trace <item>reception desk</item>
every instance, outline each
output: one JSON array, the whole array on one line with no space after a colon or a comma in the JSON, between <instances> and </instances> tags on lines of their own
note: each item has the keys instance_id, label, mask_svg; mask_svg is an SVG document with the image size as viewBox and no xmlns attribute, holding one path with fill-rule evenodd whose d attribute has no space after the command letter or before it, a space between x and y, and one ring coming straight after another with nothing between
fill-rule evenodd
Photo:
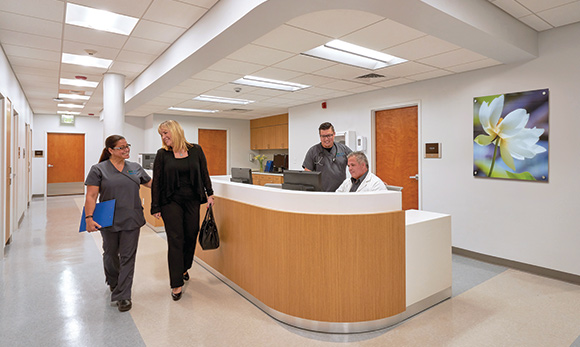
<instances>
[{"instance_id":1,"label":"reception desk","mask_svg":"<svg viewBox=\"0 0 580 347\"><path fill-rule=\"evenodd\" d=\"M422 246L416 250L407 241L406 212L401 210L401 192L388 191L351 194L346 193L301 192L229 182L229 176L212 176L212 182L215 194L214 212L220 234L221 244L218 250L203 251L199 247L196 252L196 261L243 295L275 319L302 328L324 332L345 333L375 330L394 324L450 296L451 292L451 264L450 219L446 225L446 215L424 216L422 227L429 229L430 220L443 218L430 238L440 240L436 245L436 259L428 258L434 253L431 249L424 256ZM424 273L436 269L436 279L423 279L408 275L409 260ZM414 220L420 219L421 211L415 211ZM422 233L419 226L413 233Z\"/></svg>"}]
</instances>

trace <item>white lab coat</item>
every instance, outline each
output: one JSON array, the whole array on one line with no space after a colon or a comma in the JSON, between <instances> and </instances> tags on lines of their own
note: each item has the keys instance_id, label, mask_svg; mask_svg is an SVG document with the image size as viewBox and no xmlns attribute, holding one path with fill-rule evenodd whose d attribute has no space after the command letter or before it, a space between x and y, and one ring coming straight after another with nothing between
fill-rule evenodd
<instances>
[{"instance_id":1,"label":"white lab coat","mask_svg":"<svg viewBox=\"0 0 580 347\"><path fill-rule=\"evenodd\" d=\"M366 177L358 188L356 192L362 192L375 191L386 190L386 184L378 177L372 173L368 172ZM350 192L352 185L351 177L347 177L335 192Z\"/></svg>"}]
</instances>

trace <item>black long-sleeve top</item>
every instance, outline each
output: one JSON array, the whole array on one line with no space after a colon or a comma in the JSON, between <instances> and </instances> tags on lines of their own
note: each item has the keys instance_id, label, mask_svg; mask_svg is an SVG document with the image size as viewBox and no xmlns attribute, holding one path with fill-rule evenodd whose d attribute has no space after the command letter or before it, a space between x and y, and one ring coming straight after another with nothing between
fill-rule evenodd
<instances>
[{"instance_id":1,"label":"black long-sleeve top","mask_svg":"<svg viewBox=\"0 0 580 347\"><path fill-rule=\"evenodd\" d=\"M152 198L150 214L161 212L161 206L168 204L173 193L179 190L179 173L175 164L175 160L183 160L187 159L190 169L190 177L192 186L197 196L200 197L200 204L207 203L207 196L213 195L213 191L207 167L207 162L201 146L194 144L188 150L188 157L183 159L175 159L173 151L162 149L158 150L154 161L153 174L153 180L151 192Z\"/></svg>"}]
</instances>

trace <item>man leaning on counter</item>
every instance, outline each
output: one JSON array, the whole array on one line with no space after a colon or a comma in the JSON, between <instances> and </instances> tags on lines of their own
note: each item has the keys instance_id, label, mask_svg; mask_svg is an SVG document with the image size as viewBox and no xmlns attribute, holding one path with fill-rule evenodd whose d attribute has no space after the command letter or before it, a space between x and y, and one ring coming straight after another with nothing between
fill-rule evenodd
<instances>
[{"instance_id":1,"label":"man leaning on counter","mask_svg":"<svg viewBox=\"0 0 580 347\"><path fill-rule=\"evenodd\" d=\"M386 190L386 184L378 177L368 170L368 160L366 156L363 152L357 151L348 154L348 166L351 177L345 179L341 185L335 192L362 192Z\"/></svg>"},{"instance_id":2,"label":"man leaning on counter","mask_svg":"<svg viewBox=\"0 0 580 347\"><path fill-rule=\"evenodd\" d=\"M334 192L346 178L347 155L353 151L344 144L334 142L335 132L333 125L326 121L319 126L319 134L321 142L311 147L306 154L302 167L308 171L317 171L321 172L322 186L323 191L330 192Z\"/></svg>"}]
</instances>

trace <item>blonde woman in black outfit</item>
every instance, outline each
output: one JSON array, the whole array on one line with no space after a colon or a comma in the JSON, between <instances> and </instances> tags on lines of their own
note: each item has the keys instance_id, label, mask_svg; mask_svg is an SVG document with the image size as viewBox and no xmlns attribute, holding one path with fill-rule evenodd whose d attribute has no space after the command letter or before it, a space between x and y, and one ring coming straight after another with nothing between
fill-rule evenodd
<instances>
[{"instance_id":1,"label":"blonde woman in black outfit","mask_svg":"<svg viewBox=\"0 0 580 347\"><path fill-rule=\"evenodd\" d=\"M186 141L183 129L177 121L169 120L160 124L158 129L162 142L162 148L158 150L154 161L153 176L151 214L157 218L162 218L164 222L168 245L168 261L173 300L177 301L181 298L184 281L190 280L188 271L192 266L199 227L199 212L200 204L207 203L213 206L213 193L205 156L200 146Z\"/></svg>"}]
</instances>

